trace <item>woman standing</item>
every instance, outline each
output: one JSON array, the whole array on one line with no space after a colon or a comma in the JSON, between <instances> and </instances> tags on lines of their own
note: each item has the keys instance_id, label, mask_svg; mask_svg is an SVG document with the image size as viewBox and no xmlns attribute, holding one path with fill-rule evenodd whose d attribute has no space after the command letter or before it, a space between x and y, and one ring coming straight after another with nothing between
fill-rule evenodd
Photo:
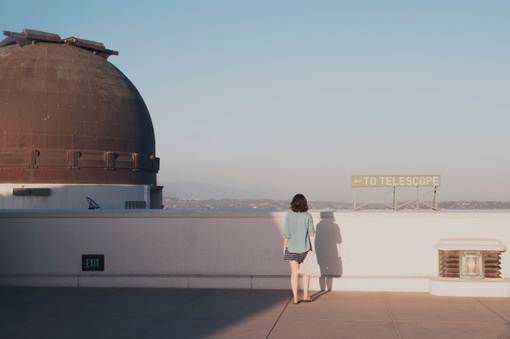
<instances>
[{"instance_id":1,"label":"woman standing","mask_svg":"<svg viewBox=\"0 0 510 339\"><path fill-rule=\"evenodd\" d=\"M299 304L298 289L298 274L299 266L305 258L308 251L312 250L310 236L315 235L315 232L312 215L308 212L308 206L306 198L301 194L296 194L291 201L291 210L286 216L283 237L283 246L284 260L289 261L291 272L291 286L293 294L293 304ZM303 302L311 302L312 300L309 294L310 275L303 275Z\"/></svg>"}]
</instances>

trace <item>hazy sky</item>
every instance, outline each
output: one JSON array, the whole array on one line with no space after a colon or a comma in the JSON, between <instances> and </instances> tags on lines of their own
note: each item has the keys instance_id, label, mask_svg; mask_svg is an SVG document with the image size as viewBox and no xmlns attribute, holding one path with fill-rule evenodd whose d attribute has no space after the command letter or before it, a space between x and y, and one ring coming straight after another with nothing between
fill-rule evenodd
<instances>
[{"instance_id":1,"label":"hazy sky","mask_svg":"<svg viewBox=\"0 0 510 339\"><path fill-rule=\"evenodd\" d=\"M260 0L202 1L142 1L0 0L0 29L17 32L30 28L59 34L63 38L72 36L102 42L109 48L121 53L108 59L130 78L145 99L155 127L157 155L162 160L158 182L193 181L256 191L269 199L290 199L294 193L302 192L311 200L349 201L353 197L350 175L438 174L443 176L438 201L464 199L510 201L510 1L339 1Z\"/></svg>"}]
</instances>

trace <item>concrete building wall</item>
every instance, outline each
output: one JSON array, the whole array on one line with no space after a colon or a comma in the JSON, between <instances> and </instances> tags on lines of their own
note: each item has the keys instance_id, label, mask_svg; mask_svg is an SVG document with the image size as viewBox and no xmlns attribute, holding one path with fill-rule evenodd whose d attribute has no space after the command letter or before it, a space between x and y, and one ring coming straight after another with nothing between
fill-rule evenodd
<instances>
[{"instance_id":1,"label":"concrete building wall","mask_svg":"<svg viewBox=\"0 0 510 339\"><path fill-rule=\"evenodd\" d=\"M174 213L167 211L6 211L0 212L0 285L117 286L259 288L288 288L289 265L282 259L282 236L285 213ZM442 238L461 237L498 239L507 247L510 243L510 212L489 211L451 212L376 212L313 212L317 233L315 245L320 264L330 278L324 279L312 278L312 288L366 290L428 291L430 279L438 276L438 252L435 246ZM82 272L81 259L82 254L105 254L105 270L101 272ZM502 253L502 282L510 282L510 255L509 251Z\"/></svg>"},{"instance_id":2,"label":"concrete building wall","mask_svg":"<svg viewBox=\"0 0 510 339\"><path fill-rule=\"evenodd\" d=\"M21 209L25 210L30 209L81 209L86 210L90 206L85 197L89 197L96 201L102 209L125 209L125 201L141 201L145 202L146 208L150 208L150 185L69 185L47 184L0 184L0 210L15 209ZM50 188L50 196L39 196L35 195L21 196L17 196L13 195L13 189L18 189L21 188Z\"/></svg>"}]
</instances>

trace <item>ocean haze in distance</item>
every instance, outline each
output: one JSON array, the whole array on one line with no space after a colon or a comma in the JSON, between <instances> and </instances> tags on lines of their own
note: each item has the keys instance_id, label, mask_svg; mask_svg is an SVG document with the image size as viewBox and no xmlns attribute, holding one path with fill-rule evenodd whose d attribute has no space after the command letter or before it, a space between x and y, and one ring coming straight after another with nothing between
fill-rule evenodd
<instances>
[{"instance_id":1,"label":"ocean haze in distance","mask_svg":"<svg viewBox=\"0 0 510 339\"><path fill-rule=\"evenodd\" d=\"M173 182L159 183L159 185L164 187L163 192L163 196L168 198L210 200L232 199L237 200L251 200L264 199L278 201L290 201L295 193L289 193L288 196L282 196L268 190L258 189L251 189L243 187L236 188L225 185L219 185L201 182L183 181ZM508 204L510 200L474 199L446 199L441 196L441 191L438 190L437 198L439 203L443 208L450 209L475 209L480 208L484 209L491 208L499 209L503 208L508 209ZM329 200L310 194L303 192L310 202L314 201L346 203L352 203L355 197L359 204L367 201L368 199L378 197L373 202L379 202L391 199L390 188L385 187L368 189L358 192L348 191L352 195L341 198ZM416 199L416 187L409 187L404 189L400 188L397 191L397 198L401 200L412 200ZM494 205L480 207L479 205L469 206L458 205L452 203L471 202L485 202L483 201L507 203L504 206ZM421 187L419 196L420 200L427 201L433 198L432 189L428 187Z\"/></svg>"},{"instance_id":2,"label":"ocean haze in distance","mask_svg":"<svg viewBox=\"0 0 510 339\"><path fill-rule=\"evenodd\" d=\"M274 199L258 192L205 183L189 182L180 182L162 183L165 209L179 211L256 211L260 212L288 210L292 196L282 199ZM487 201L447 200L438 200L438 210L510 210L510 202ZM420 202L417 207L416 196L410 192L398 192L398 210L428 210L432 208L431 195L425 195L420 198ZM353 200L330 201L317 199L313 195L309 195L309 205L311 210L352 210L354 206ZM370 202L357 200L357 205L360 210L390 210L392 205L391 196L386 195L382 197L377 194L373 194L380 198Z\"/></svg>"},{"instance_id":3,"label":"ocean haze in distance","mask_svg":"<svg viewBox=\"0 0 510 339\"><path fill-rule=\"evenodd\" d=\"M219 185L187 181L163 183L159 185L164 186L163 193L164 197L170 197L192 199L238 199L242 200L247 199L260 199L267 198L260 192L242 189L238 189Z\"/></svg>"}]
</instances>

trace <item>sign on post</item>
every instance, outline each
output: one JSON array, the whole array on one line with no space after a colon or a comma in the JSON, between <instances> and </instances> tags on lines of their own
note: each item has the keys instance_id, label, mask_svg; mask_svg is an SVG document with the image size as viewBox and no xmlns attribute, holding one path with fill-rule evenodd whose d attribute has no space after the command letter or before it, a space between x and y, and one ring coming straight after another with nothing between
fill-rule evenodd
<instances>
[{"instance_id":1,"label":"sign on post","mask_svg":"<svg viewBox=\"0 0 510 339\"><path fill-rule=\"evenodd\" d=\"M388 176L380 175L351 175L351 187L440 187L441 177L440 175L386 175Z\"/></svg>"},{"instance_id":2,"label":"sign on post","mask_svg":"<svg viewBox=\"0 0 510 339\"><path fill-rule=\"evenodd\" d=\"M441 183L441 175L351 175L351 187L355 190L365 188L392 188L393 196L391 208L395 210L407 205L412 202L416 202L416 208L419 208L420 204L424 204L431 207L434 210L438 210L436 195L438 189ZM397 197L397 186L399 191L403 190L400 188L416 188L416 199L412 200L409 200L398 206ZM423 201L420 201L419 187L430 187L433 194L433 197L431 205ZM359 209L373 200L373 198L359 207L356 206L356 198L355 196L354 205L354 210Z\"/></svg>"}]
</instances>

